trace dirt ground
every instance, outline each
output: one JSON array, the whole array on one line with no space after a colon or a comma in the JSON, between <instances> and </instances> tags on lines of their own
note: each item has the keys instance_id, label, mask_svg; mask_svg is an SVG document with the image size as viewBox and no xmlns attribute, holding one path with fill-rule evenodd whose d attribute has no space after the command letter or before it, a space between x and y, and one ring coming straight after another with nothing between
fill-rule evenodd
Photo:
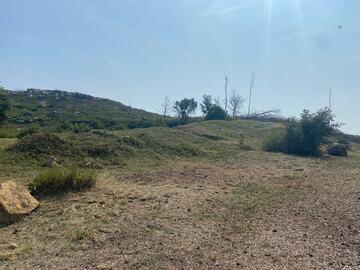
<instances>
[{"instance_id":1,"label":"dirt ground","mask_svg":"<svg viewBox=\"0 0 360 270\"><path fill-rule=\"evenodd\" d=\"M204 162L196 161L191 162L177 161L173 165L143 173L126 173L114 167L104 170L96 187L88 192L69 194L60 198L42 199L40 208L21 222L0 229L0 269L216 269L360 269L360 164L357 158L333 158L313 159L251 151L238 156L219 161Z\"/></svg>"}]
</instances>

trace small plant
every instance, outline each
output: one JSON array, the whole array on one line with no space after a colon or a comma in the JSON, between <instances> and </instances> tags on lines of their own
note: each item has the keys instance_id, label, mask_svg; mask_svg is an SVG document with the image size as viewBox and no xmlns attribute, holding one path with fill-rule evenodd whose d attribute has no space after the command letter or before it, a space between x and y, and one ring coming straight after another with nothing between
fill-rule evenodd
<instances>
[{"instance_id":1,"label":"small plant","mask_svg":"<svg viewBox=\"0 0 360 270\"><path fill-rule=\"evenodd\" d=\"M31 128L27 128L21 131L17 134L17 138L21 139L22 138L26 137L26 136L35 134L39 132L39 130L35 127L29 127Z\"/></svg>"},{"instance_id":2,"label":"small plant","mask_svg":"<svg viewBox=\"0 0 360 270\"><path fill-rule=\"evenodd\" d=\"M70 236L70 240L73 242L78 242L84 240L89 234L89 228L86 226L77 228L74 231L73 230Z\"/></svg>"},{"instance_id":3,"label":"small plant","mask_svg":"<svg viewBox=\"0 0 360 270\"><path fill-rule=\"evenodd\" d=\"M52 195L61 194L65 192L72 191L81 191L94 186L96 182L97 176L93 172L89 172L81 171L77 169L72 169L68 170L55 168L57 169L51 169L37 175L34 179L29 182L28 187L32 194L37 195Z\"/></svg>"},{"instance_id":4,"label":"small plant","mask_svg":"<svg viewBox=\"0 0 360 270\"><path fill-rule=\"evenodd\" d=\"M332 156L340 156L344 157L348 156L348 152L350 149L350 145L348 144L337 143L330 145L327 149L327 153Z\"/></svg>"}]
</instances>

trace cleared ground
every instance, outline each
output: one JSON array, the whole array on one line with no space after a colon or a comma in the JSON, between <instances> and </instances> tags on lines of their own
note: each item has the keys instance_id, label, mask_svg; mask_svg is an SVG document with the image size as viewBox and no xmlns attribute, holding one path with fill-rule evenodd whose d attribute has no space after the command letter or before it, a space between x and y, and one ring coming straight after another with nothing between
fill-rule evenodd
<instances>
[{"instance_id":1,"label":"cleared ground","mask_svg":"<svg viewBox=\"0 0 360 270\"><path fill-rule=\"evenodd\" d=\"M245 144L251 145L252 150L242 146L243 142L230 154L215 158L173 159L165 164L145 169L109 166L101 170L99 184L89 192L69 194L61 197L44 199L39 209L20 223L0 228L0 268L5 269L360 269L360 163L358 146L354 145L350 158L329 158L313 159L266 153L259 150L260 139L255 130L263 130L265 124L259 127L251 125L244 130ZM230 149L238 145L239 138L224 128L219 131L211 128L211 136L226 137L222 143L219 138L211 137L208 144L216 143L223 148L228 145ZM203 134L210 129L201 125L184 129L191 129L192 134ZM204 145L200 149L218 150Z\"/></svg>"}]
</instances>

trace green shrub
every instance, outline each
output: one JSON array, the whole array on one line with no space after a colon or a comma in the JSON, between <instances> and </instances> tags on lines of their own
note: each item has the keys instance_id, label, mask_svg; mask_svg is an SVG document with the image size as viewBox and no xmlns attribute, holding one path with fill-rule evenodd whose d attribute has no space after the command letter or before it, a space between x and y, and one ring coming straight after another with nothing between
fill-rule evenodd
<instances>
[{"instance_id":1,"label":"green shrub","mask_svg":"<svg viewBox=\"0 0 360 270\"><path fill-rule=\"evenodd\" d=\"M185 125L186 123L186 121L184 121L181 119L171 119L166 121L166 126L170 128L174 128L181 125Z\"/></svg>"},{"instance_id":2,"label":"green shrub","mask_svg":"<svg viewBox=\"0 0 360 270\"><path fill-rule=\"evenodd\" d=\"M106 145L102 145L98 146L92 147L87 150L87 154L92 157L97 158L104 158L108 157L112 154L111 147L112 146Z\"/></svg>"},{"instance_id":3,"label":"green shrub","mask_svg":"<svg viewBox=\"0 0 360 270\"><path fill-rule=\"evenodd\" d=\"M206 120L225 120L227 116L225 110L218 105L213 104L209 109L205 117Z\"/></svg>"},{"instance_id":4,"label":"green shrub","mask_svg":"<svg viewBox=\"0 0 360 270\"><path fill-rule=\"evenodd\" d=\"M90 127L84 123L76 123L74 124L72 129L74 133L86 133L91 131L91 127Z\"/></svg>"},{"instance_id":5,"label":"green shrub","mask_svg":"<svg viewBox=\"0 0 360 270\"><path fill-rule=\"evenodd\" d=\"M205 120L224 120L227 118L227 114L225 110L219 105L215 103L212 103L212 97L209 95L204 95L203 98L203 103L201 104L202 112L203 112L205 116Z\"/></svg>"},{"instance_id":6,"label":"green shrub","mask_svg":"<svg viewBox=\"0 0 360 270\"><path fill-rule=\"evenodd\" d=\"M291 120L286 129L285 135L274 134L265 140L264 145L264 150L269 151L282 152L299 155L310 156L317 156L321 154L320 147L328 143L330 137L336 129L338 125L333 123L334 117L329 109L322 109L317 112L312 114L305 109L301 115L300 120Z\"/></svg>"},{"instance_id":7,"label":"green shrub","mask_svg":"<svg viewBox=\"0 0 360 270\"><path fill-rule=\"evenodd\" d=\"M91 172L83 171L76 169L72 169L68 170L55 168L57 169L50 169L37 175L34 179L29 182L28 187L32 194L37 195L55 195L70 191L81 191L94 186L96 182L97 177L95 173Z\"/></svg>"},{"instance_id":8,"label":"green shrub","mask_svg":"<svg viewBox=\"0 0 360 270\"><path fill-rule=\"evenodd\" d=\"M54 134L48 133L39 133L37 134L32 134L24 137L19 140L15 145L11 146L8 150L14 152L26 153L30 155L35 157L43 155L55 155L59 153L73 152L75 155L73 146L58 136Z\"/></svg>"},{"instance_id":9,"label":"green shrub","mask_svg":"<svg viewBox=\"0 0 360 270\"><path fill-rule=\"evenodd\" d=\"M350 150L350 146L351 145L347 144L336 143L331 145L327 147L327 153L332 156L340 156L344 157L348 156L348 151Z\"/></svg>"},{"instance_id":10,"label":"green shrub","mask_svg":"<svg viewBox=\"0 0 360 270\"><path fill-rule=\"evenodd\" d=\"M39 132L39 130L35 127L30 127L28 128L27 128L19 132L16 137L20 139L26 137L26 136L34 134Z\"/></svg>"},{"instance_id":11,"label":"green shrub","mask_svg":"<svg viewBox=\"0 0 360 270\"><path fill-rule=\"evenodd\" d=\"M140 121L133 121L128 124L128 128L130 129L141 128L148 128L153 126L153 124L148 120L144 119Z\"/></svg>"},{"instance_id":12,"label":"green shrub","mask_svg":"<svg viewBox=\"0 0 360 270\"><path fill-rule=\"evenodd\" d=\"M89 227L85 226L81 226L83 227L76 228L75 230L71 230L71 232L69 236L69 238L72 242L76 242L84 240L89 234Z\"/></svg>"}]
</instances>

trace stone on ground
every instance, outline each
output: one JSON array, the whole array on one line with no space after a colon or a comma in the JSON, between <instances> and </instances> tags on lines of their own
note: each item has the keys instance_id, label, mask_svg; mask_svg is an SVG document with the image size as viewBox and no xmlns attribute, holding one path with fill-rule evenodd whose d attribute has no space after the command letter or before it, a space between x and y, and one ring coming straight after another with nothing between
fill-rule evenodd
<instances>
[{"instance_id":1,"label":"stone on ground","mask_svg":"<svg viewBox=\"0 0 360 270\"><path fill-rule=\"evenodd\" d=\"M9 181L4 183L0 184L0 223L7 224L15 222L19 220L25 216L29 214L38 207L39 203L30 193L27 188L12 181Z\"/></svg>"}]
</instances>

